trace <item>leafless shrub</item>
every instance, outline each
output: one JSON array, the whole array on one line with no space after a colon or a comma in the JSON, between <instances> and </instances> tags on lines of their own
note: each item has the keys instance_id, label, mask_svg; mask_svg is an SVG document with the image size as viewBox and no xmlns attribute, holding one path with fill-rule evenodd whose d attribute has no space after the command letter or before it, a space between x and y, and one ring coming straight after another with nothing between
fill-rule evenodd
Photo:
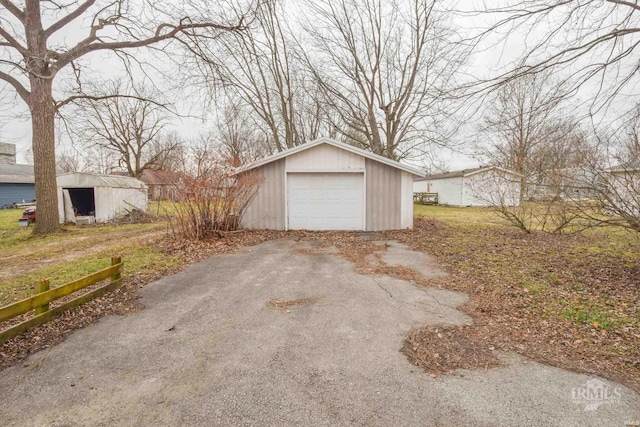
<instances>
[{"instance_id":1,"label":"leafless shrub","mask_svg":"<svg viewBox=\"0 0 640 427\"><path fill-rule=\"evenodd\" d=\"M215 236L220 237L226 232L237 231L240 227L240 221L246 209L256 193L261 182L258 176L253 174L246 174L233 176L220 166L211 170L206 174L196 178L185 176L183 180L183 190L179 193L174 207L175 213L171 221L175 223L174 232L184 238L192 240L204 240Z\"/></svg>"}]
</instances>

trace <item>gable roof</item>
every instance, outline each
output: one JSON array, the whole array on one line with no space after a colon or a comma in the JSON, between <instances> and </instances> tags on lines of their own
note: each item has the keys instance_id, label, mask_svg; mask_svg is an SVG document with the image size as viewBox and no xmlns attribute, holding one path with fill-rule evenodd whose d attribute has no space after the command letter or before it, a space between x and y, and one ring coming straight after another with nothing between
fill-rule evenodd
<instances>
[{"instance_id":1,"label":"gable roof","mask_svg":"<svg viewBox=\"0 0 640 427\"><path fill-rule=\"evenodd\" d=\"M480 167L448 172L428 175L415 181L422 181L442 179L461 177L466 177L474 175L479 173L486 172L492 170L496 170L513 175L519 176L519 174L513 171L508 170L497 166L491 166L487 167Z\"/></svg>"},{"instance_id":2,"label":"gable roof","mask_svg":"<svg viewBox=\"0 0 640 427\"><path fill-rule=\"evenodd\" d=\"M32 165L14 164L6 164L0 163L0 183L34 183L34 168Z\"/></svg>"},{"instance_id":3,"label":"gable roof","mask_svg":"<svg viewBox=\"0 0 640 427\"><path fill-rule=\"evenodd\" d=\"M245 172L289 156L312 148L322 144L327 144L343 150L351 152L387 165L421 177L425 175L425 171L405 165L401 163L342 142L337 141L326 137L322 137L317 139L283 151L262 159L240 168L236 169L235 174Z\"/></svg>"},{"instance_id":4,"label":"gable roof","mask_svg":"<svg viewBox=\"0 0 640 427\"><path fill-rule=\"evenodd\" d=\"M144 169L142 173L138 179L148 185L176 185L180 180L180 176L175 172L169 170L153 169Z\"/></svg>"}]
</instances>

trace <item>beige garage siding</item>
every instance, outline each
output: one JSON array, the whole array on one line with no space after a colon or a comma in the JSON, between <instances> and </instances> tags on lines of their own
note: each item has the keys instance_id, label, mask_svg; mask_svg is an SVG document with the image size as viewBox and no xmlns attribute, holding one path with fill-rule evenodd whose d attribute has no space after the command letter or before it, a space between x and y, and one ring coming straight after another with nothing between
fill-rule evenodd
<instances>
[{"instance_id":1,"label":"beige garage siding","mask_svg":"<svg viewBox=\"0 0 640 427\"><path fill-rule=\"evenodd\" d=\"M401 171L395 168L376 161L371 159L366 159L366 231L377 231L401 228Z\"/></svg>"},{"instance_id":2,"label":"beige garage siding","mask_svg":"<svg viewBox=\"0 0 640 427\"><path fill-rule=\"evenodd\" d=\"M264 180L259 189L258 192L246 211L242 221L243 227L249 229L260 229L285 230L285 192L284 183L285 159L281 159L255 169L254 173L260 175Z\"/></svg>"}]
</instances>

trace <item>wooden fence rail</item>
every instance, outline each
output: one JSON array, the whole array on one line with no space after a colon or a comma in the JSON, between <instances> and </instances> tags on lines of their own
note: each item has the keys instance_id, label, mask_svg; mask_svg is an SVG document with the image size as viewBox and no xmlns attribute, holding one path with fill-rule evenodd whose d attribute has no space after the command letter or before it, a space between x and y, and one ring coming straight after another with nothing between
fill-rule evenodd
<instances>
[{"instance_id":1,"label":"wooden fence rail","mask_svg":"<svg viewBox=\"0 0 640 427\"><path fill-rule=\"evenodd\" d=\"M49 279L44 279L36 284L36 295L0 308L0 323L35 309L35 316L0 332L0 344L18 335L35 326L40 325L60 316L63 312L72 308L86 303L112 290L119 288L122 284L122 278L123 264L120 256L111 258L111 266L77 280L53 289L49 289ZM49 310L49 304L53 301L106 279L110 279L109 283Z\"/></svg>"}]
</instances>

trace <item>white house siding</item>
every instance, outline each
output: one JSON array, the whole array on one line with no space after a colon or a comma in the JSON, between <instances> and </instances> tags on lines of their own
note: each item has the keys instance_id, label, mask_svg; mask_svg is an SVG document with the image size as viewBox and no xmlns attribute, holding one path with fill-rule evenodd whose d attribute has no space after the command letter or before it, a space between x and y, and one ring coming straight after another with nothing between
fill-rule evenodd
<instances>
[{"instance_id":1,"label":"white house siding","mask_svg":"<svg viewBox=\"0 0 640 427\"><path fill-rule=\"evenodd\" d=\"M413 199L412 195L413 181L413 175L407 172L403 171L401 173L401 189L400 193L401 197L401 217L400 226L402 229L413 228Z\"/></svg>"},{"instance_id":2,"label":"white house siding","mask_svg":"<svg viewBox=\"0 0 640 427\"><path fill-rule=\"evenodd\" d=\"M365 158L355 153L349 152L327 144L322 144L307 150L293 154L285 158L287 171L327 171L358 170L364 170L365 166Z\"/></svg>"},{"instance_id":3,"label":"white house siding","mask_svg":"<svg viewBox=\"0 0 640 427\"><path fill-rule=\"evenodd\" d=\"M441 179L429 181L424 181L430 184L431 192L438 194L438 203L445 205L462 206L462 193L463 177L454 177L452 178Z\"/></svg>"},{"instance_id":4,"label":"white house siding","mask_svg":"<svg viewBox=\"0 0 640 427\"><path fill-rule=\"evenodd\" d=\"M266 164L248 173L254 173L259 175L262 181L255 197L249 205L242 219L242 224L244 228L251 229L260 229L285 230L285 162L286 158Z\"/></svg>"},{"instance_id":5,"label":"white house siding","mask_svg":"<svg viewBox=\"0 0 640 427\"><path fill-rule=\"evenodd\" d=\"M431 189L431 183L427 181L414 181L413 184L413 191L414 193L423 192L432 192Z\"/></svg>"},{"instance_id":6,"label":"white house siding","mask_svg":"<svg viewBox=\"0 0 640 427\"><path fill-rule=\"evenodd\" d=\"M366 167L366 231L377 231L401 228L401 171L395 168L376 161L371 159L365 159Z\"/></svg>"}]
</instances>

